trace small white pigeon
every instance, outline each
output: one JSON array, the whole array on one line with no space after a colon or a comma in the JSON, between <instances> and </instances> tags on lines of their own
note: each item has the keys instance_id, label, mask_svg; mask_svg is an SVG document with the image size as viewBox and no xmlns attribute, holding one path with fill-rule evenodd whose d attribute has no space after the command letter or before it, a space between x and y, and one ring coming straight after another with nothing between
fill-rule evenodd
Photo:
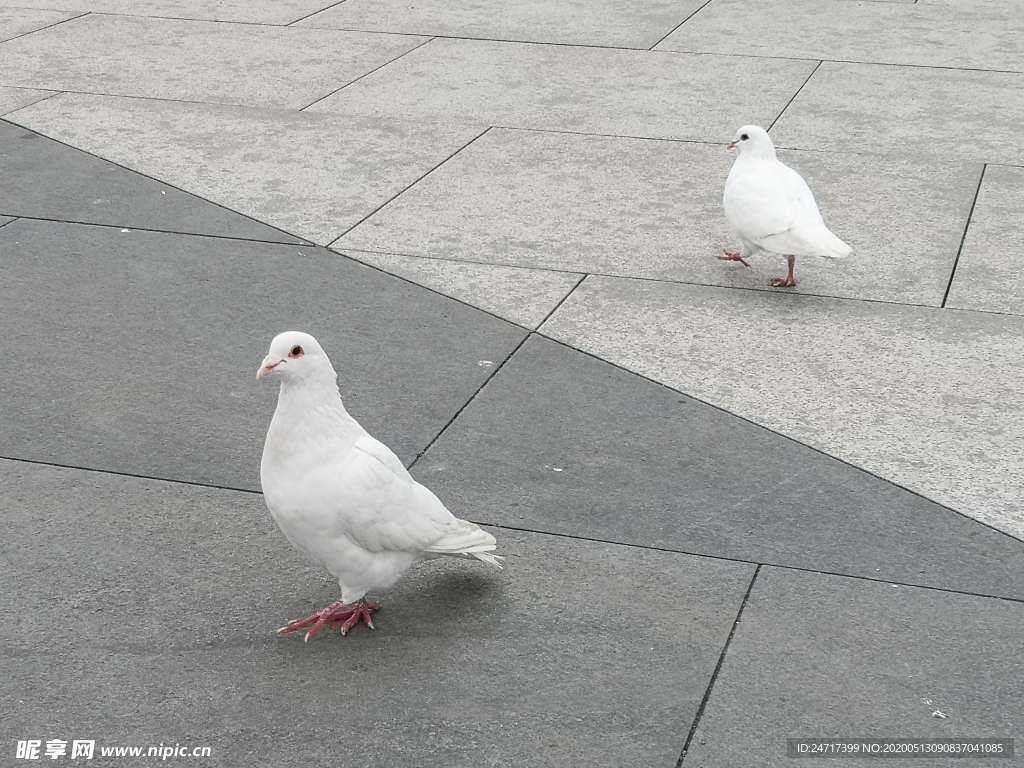
<instances>
[{"instance_id":1,"label":"small white pigeon","mask_svg":"<svg viewBox=\"0 0 1024 768\"><path fill-rule=\"evenodd\" d=\"M797 286L794 274L795 257L812 255L835 258L846 257L853 250L827 228L808 185L798 173L778 160L772 139L764 129L753 125L740 127L728 148L740 148L726 182L723 201L727 222L743 244L740 252L725 250L718 260L739 261L749 267L745 259L761 248L787 256L789 268L788 278L773 278L769 283L777 288Z\"/></svg>"},{"instance_id":2,"label":"small white pigeon","mask_svg":"<svg viewBox=\"0 0 1024 768\"><path fill-rule=\"evenodd\" d=\"M287 331L274 338L257 374L258 380L274 373L281 379L278 403L267 436L261 464L261 484L270 512L291 544L339 579L342 599L307 618L293 621L279 631L286 634L310 627L306 641L327 625L339 627L344 635L361 620L373 629L370 611L380 609L380 604L362 600L370 589L388 587L417 562L444 555L474 558L501 567L494 537L474 524L455 518L429 489L416 482L392 451L367 433L344 408L337 384L337 375L323 349L310 334Z\"/></svg>"}]
</instances>

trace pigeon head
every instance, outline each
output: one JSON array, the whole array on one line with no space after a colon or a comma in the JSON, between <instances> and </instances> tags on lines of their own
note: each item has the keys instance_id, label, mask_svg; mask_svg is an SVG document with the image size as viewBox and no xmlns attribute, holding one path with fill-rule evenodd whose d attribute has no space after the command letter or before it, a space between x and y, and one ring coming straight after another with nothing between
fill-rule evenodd
<instances>
[{"instance_id":1,"label":"pigeon head","mask_svg":"<svg viewBox=\"0 0 1024 768\"><path fill-rule=\"evenodd\" d=\"M323 381L334 385L336 381L336 374L325 352L313 336L299 331L290 331L279 334L272 340L269 352L257 373L257 379L261 379L271 374L279 374L283 381L296 383L310 380Z\"/></svg>"},{"instance_id":2,"label":"pigeon head","mask_svg":"<svg viewBox=\"0 0 1024 768\"><path fill-rule=\"evenodd\" d=\"M776 154L773 142L766 130L754 125L745 125L738 130L733 141L727 146L731 148L739 148L740 154L755 157L775 158Z\"/></svg>"}]
</instances>

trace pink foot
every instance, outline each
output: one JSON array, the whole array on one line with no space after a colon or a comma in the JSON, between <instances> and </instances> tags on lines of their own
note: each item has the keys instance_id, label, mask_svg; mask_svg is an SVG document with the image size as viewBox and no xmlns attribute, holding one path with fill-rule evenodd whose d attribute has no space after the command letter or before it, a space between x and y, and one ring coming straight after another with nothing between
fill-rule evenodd
<instances>
[{"instance_id":1,"label":"pink foot","mask_svg":"<svg viewBox=\"0 0 1024 768\"><path fill-rule=\"evenodd\" d=\"M741 252L733 251L723 250L724 255L719 255L716 257L720 260L729 261L738 261L748 267L750 266L741 255Z\"/></svg>"},{"instance_id":2,"label":"pink foot","mask_svg":"<svg viewBox=\"0 0 1024 768\"><path fill-rule=\"evenodd\" d=\"M786 278L774 278L770 280L770 285L774 287L794 287L798 284L794 277L791 275Z\"/></svg>"},{"instance_id":3,"label":"pink foot","mask_svg":"<svg viewBox=\"0 0 1024 768\"><path fill-rule=\"evenodd\" d=\"M287 625L277 631L283 634L292 633L311 626L305 637L306 642L317 634L323 627L328 625L338 627L343 636L361 620L370 628L374 628L369 611L380 609L380 604L375 602L358 601L354 603L347 604L340 600L304 619L292 621Z\"/></svg>"}]
</instances>

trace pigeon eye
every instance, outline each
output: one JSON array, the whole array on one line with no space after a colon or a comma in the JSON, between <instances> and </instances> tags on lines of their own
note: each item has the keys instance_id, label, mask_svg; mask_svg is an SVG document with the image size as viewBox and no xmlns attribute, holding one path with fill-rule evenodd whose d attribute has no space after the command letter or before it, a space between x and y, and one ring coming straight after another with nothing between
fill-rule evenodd
<instances>
[{"instance_id":1,"label":"pigeon eye","mask_svg":"<svg viewBox=\"0 0 1024 768\"><path fill-rule=\"evenodd\" d=\"M295 359L301 358L305 354L301 346L296 345L291 349L289 353L289 357Z\"/></svg>"},{"instance_id":2,"label":"pigeon eye","mask_svg":"<svg viewBox=\"0 0 1024 768\"><path fill-rule=\"evenodd\" d=\"M745 134L745 133L740 136L741 140L745 141L749 139L749 138L748 134Z\"/></svg>"}]
</instances>

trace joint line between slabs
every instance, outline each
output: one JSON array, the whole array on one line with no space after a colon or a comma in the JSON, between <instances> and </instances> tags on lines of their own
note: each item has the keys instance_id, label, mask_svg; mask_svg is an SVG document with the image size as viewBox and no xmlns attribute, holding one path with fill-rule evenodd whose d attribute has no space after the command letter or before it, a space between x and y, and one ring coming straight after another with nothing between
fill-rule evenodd
<instances>
[{"instance_id":1,"label":"joint line between slabs","mask_svg":"<svg viewBox=\"0 0 1024 768\"><path fill-rule=\"evenodd\" d=\"M767 130L770 131L795 100L803 89L818 70L822 64L824 60L819 60L808 76L773 121Z\"/></svg>"},{"instance_id":2,"label":"joint line between slabs","mask_svg":"<svg viewBox=\"0 0 1024 768\"><path fill-rule=\"evenodd\" d=\"M705 7L710 4L711 0L707 0L706 2L690 14L661 38L651 46L648 50L653 51L654 48L670 36L684 24L691 19Z\"/></svg>"},{"instance_id":3,"label":"joint line between slabs","mask_svg":"<svg viewBox=\"0 0 1024 768\"><path fill-rule=\"evenodd\" d=\"M555 313L585 280L589 275L584 273L577 282L573 286L556 304L551 310L536 327L538 331Z\"/></svg>"},{"instance_id":4,"label":"joint line between slabs","mask_svg":"<svg viewBox=\"0 0 1024 768\"><path fill-rule=\"evenodd\" d=\"M290 27L295 24L319 14L344 3L347 0L337 0L339 1L328 5L313 12L305 15L286 24L285 27Z\"/></svg>"},{"instance_id":5,"label":"joint line between slabs","mask_svg":"<svg viewBox=\"0 0 1024 768\"><path fill-rule=\"evenodd\" d=\"M8 42L49 29L62 24L90 15L91 12L87 11L69 18L61 20L37 29L32 30L1 41L4 43ZM50 90L48 89L39 89L42 90Z\"/></svg>"},{"instance_id":6,"label":"joint line between slabs","mask_svg":"<svg viewBox=\"0 0 1024 768\"><path fill-rule=\"evenodd\" d=\"M471 145L492 129L489 125L486 129L431 168L354 224L349 227L324 247L331 248L341 239L410 189Z\"/></svg>"},{"instance_id":7,"label":"joint line between slabs","mask_svg":"<svg viewBox=\"0 0 1024 768\"><path fill-rule=\"evenodd\" d=\"M20 217L10 217L12 218L8 221L1 223L0 224L0 228L2 228L14 222L19 220Z\"/></svg>"},{"instance_id":8,"label":"joint line between slabs","mask_svg":"<svg viewBox=\"0 0 1024 768\"><path fill-rule=\"evenodd\" d=\"M753 575L729 634L698 710L679 758L676 764L676 768L680 768L686 758L688 751L713 689L714 685L723 665L728 650L741 620L742 614L747 604L754 585L762 565L758 563Z\"/></svg>"},{"instance_id":9,"label":"joint line between slabs","mask_svg":"<svg viewBox=\"0 0 1024 768\"><path fill-rule=\"evenodd\" d=\"M978 198L979 197L985 173L987 169L987 163L982 165L982 169L966 223L956 257L955 258L948 284L947 285L940 308L945 308L955 277L955 275L964 246Z\"/></svg>"},{"instance_id":10,"label":"joint line between slabs","mask_svg":"<svg viewBox=\"0 0 1024 768\"><path fill-rule=\"evenodd\" d=\"M302 112L310 108L328 98L338 93L342 90L402 58L435 39L434 37L429 37L428 39L390 60L350 81L345 83L338 88L316 99L311 103L297 110Z\"/></svg>"}]
</instances>

